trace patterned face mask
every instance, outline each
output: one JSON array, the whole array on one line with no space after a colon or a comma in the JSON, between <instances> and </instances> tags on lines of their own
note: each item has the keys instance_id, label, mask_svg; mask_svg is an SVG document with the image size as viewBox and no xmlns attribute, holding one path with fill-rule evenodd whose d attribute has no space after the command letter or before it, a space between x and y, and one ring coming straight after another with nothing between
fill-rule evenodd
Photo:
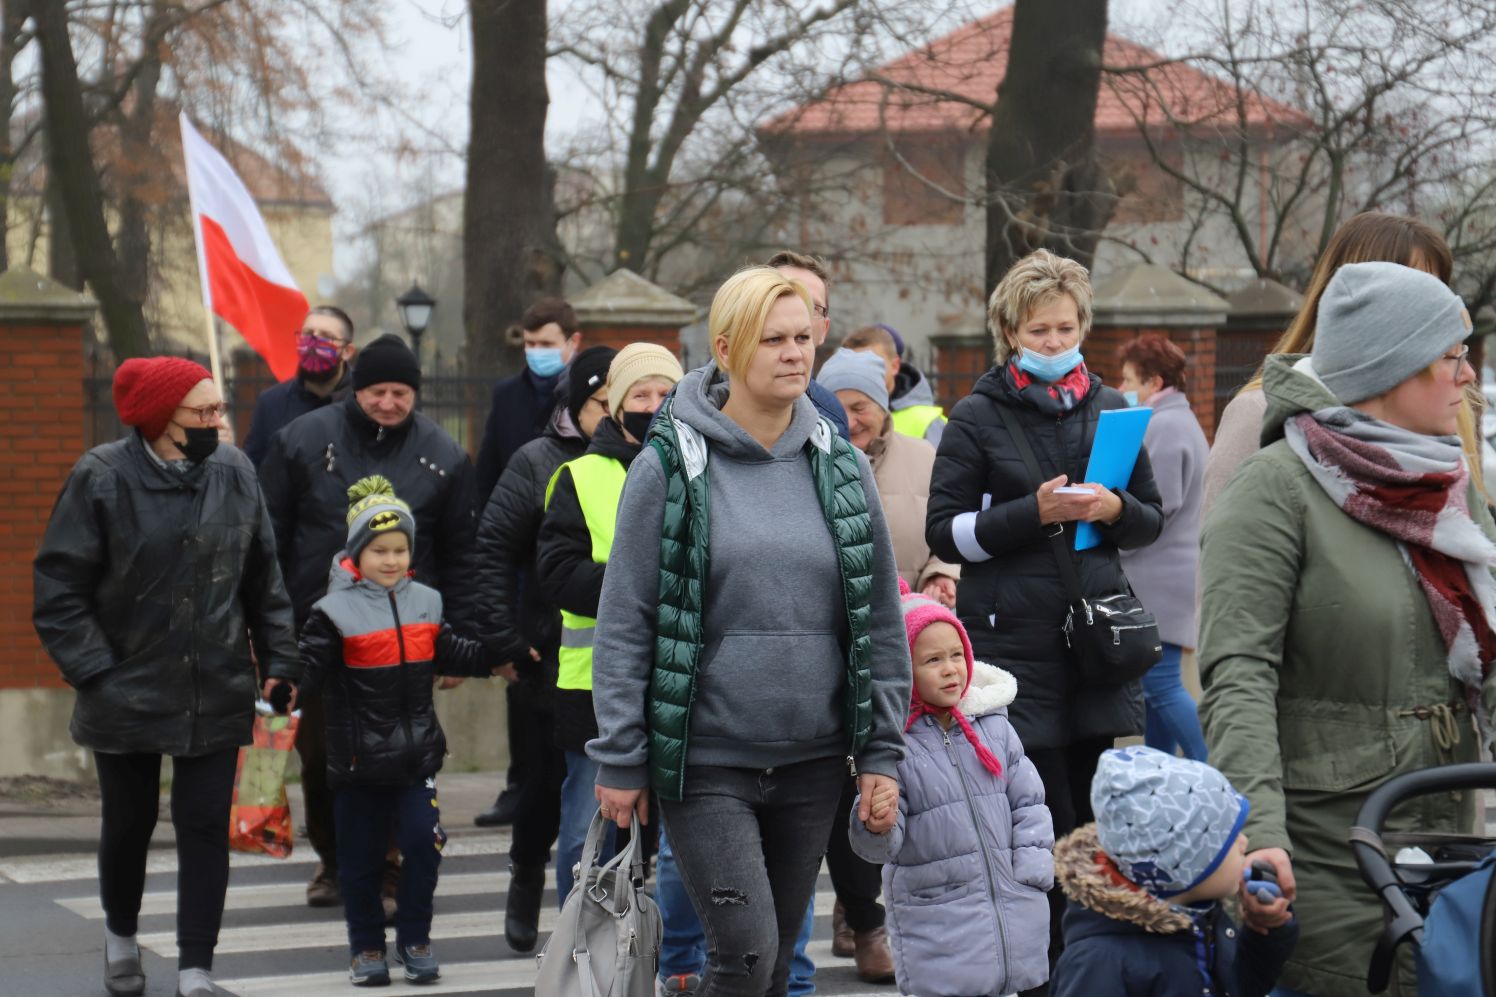
<instances>
[{"instance_id":1,"label":"patterned face mask","mask_svg":"<svg viewBox=\"0 0 1496 997\"><path fill-rule=\"evenodd\" d=\"M342 347L341 343L301 332L297 338L297 354L300 368L310 374L324 374L334 369L339 361Z\"/></svg>"}]
</instances>

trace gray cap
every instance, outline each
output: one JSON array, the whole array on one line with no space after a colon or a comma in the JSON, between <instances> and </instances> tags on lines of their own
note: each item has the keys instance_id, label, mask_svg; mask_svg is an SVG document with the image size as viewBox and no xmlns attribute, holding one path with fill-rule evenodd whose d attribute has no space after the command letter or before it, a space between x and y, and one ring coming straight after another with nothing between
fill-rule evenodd
<instances>
[{"instance_id":1,"label":"gray cap","mask_svg":"<svg viewBox=\"0 0 1496 997\"><path fill-rule=\"evenodd\" d=\"M830 391L855 390L863 393L886 412L890 410L890 400L886 384L886 366L883 359L872 351L856 351L841 347L824 364L816 377L817 382Z\"/></svg>"},{"instance_id":2,"label":"gray cap","mask_svg":"<svg viewBox=\"0 0 1496 997\"><path fill-rule=\"evenodd\" d=\"M1465 339L1473 327L1463 301L1437 277L1412 268L1389 262L1366 262L1340 266L1328 284L1319 303L1312 360L1315 373L1340 401L1350 405L1385 393L1433 363L1451 347Z\"/></svg>"}]
</instances>

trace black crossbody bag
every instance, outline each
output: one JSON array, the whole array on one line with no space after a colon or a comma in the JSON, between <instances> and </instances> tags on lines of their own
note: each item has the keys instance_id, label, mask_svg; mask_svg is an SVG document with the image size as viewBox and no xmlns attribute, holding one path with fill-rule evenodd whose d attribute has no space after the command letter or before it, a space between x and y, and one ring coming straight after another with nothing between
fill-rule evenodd
<instances>
[{"instance_id":1,"label":"black crossbody bag","mask_svg":"<svg viewBox=\"0 0 1496 997\"><path fill-rule=\"evenodd\" d=\"M1156 620L1130 590L1090 599L1084 597L1075 563L1065 539L1064 525L1058 523L1044 528L1068 597L1067 615L1063 628L1067 647L1076 655L1084 680L1095 685L1116 686L1137 680L1162 659L1162 644ZM994 404L1034 481L1031 487L1036 490L1045 480L1030 442L1015 416L1001 403Z\"/></svg>"}]
</instances>

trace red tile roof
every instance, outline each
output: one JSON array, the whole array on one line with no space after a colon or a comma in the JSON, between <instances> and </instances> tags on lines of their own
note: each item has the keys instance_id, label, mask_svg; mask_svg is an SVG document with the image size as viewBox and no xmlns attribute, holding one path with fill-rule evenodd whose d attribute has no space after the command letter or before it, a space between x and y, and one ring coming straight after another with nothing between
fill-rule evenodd
<instances>
[{"instance_id":1,"label":"red tile roof","mask_svg":"<svg viewBox=\"0 0 1496 997\"><path fill-rule=\"evenodd\" d=\"M863 79L834 88L826 96L784 113L760 128L764 134L801 137L858 135L880 132L885 125L892 134L985 132L990 118L980 107L936 93L919 92L891 84L906 84L986 104L995 100L998 85L1004 76L1011 36L1013 7L1009 6L968 24L879 68ZM1106 73L1098 98L1096 125L1098 132L1120 135L1136 132L1140 121L1156 127L1170 120L1200 124L1236 122L1236 90L1229 83L1180 62L1148 71L1146 78L1134 73ZM1276 125L1298 131L1311 123L1303 111L1248 93L1246 104L1249 125L1265 129ZM1138 44L1109 34L1104 47L1104 62L1110 66L1143 66L1162 62L1164 57Z\"/></svg>"}]
</instances>

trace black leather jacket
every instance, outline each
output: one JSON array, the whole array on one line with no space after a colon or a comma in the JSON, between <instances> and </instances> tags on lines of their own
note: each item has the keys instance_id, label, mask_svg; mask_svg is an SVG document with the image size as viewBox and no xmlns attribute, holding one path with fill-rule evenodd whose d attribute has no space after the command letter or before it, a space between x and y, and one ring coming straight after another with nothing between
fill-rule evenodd
<instances>
[{"instance_id":1,"label":"black leather jacket","mask_svg":"<svg viewBox=\"0 0 1496 997\"><path fill-rule=\"evenodd\" d=\"M270 518L248 458L234 447L221 447L203 463L181 474L158 464L137 432L130 437L92 449L77 462L58 498L34 564L34 625L42 642L77 695L71 730L77 743L95 750L197 756L245 744L250 740L258 681L251 655L251 636L263 675L297 680L300 672L290 605L282 580Z\"/></svg>"}]
</instances>

